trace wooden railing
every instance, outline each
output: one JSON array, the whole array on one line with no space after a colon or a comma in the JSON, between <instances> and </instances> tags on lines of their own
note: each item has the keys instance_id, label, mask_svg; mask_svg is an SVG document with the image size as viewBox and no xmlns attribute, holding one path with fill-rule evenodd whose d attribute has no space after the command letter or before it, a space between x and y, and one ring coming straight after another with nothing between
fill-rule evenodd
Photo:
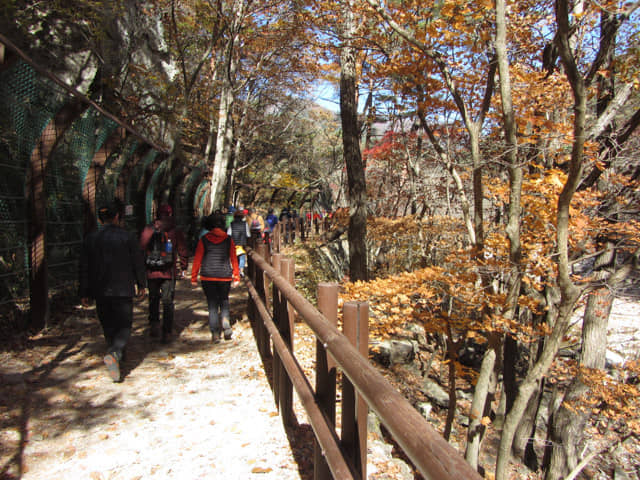
<instances>
[{"instance_id":1,"label":"wooden railing","mask_svg":"<svg viewBox=\"0 0 640 480\"><path fill-rule=\"evenodd\" d=\"M373 411L416 468L426 479L449 480L473 480L482 478L462 457L427 421L367 360L367 344L368 304L364 302L346 302L343 307L343 333L337 329L338 285L329 283L318 285L318 309L294 288L294 261L278 253L269 255L269 245L257 244L249 252L247 287L250 292L248 314L262 359L272 359L274 397L285 425L295 425L296 419L293 407L293 388L305 410L316 438L314 461L314 479L364 480L366 476L367 418L369 408ZM317 338L315 389L310 383L294 355L294 309L298 320L305 321ZM338 368L342 373L340 437L336 430L336 378Z\"/></svg>"}]
</instances>

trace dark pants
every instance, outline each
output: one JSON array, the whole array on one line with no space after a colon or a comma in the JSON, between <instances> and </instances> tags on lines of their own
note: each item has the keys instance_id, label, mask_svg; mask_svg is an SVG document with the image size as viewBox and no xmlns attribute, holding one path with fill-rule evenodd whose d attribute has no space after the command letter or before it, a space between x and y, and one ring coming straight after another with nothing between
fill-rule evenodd
<instances>
[{"instance_id":1,"label":"dark pants","mask_svg":"<svg viewBox=\"0 0 640 480\"><path fill-rule=\"evenodd\" d=\"M229 296L231 281L201 281L202 287L208 302L209 325L211 332L217 332L221 331L220 320L222 321L222 329L226 330L230 328L230 313Z\"/></svg>"},{"instance_id":2,"label":"dark pants","mask_svg":"<svg viewBox=\"0 0 640 480\"><path fill-rule=\"evenodd\" d=\"M160 302L163 307L162 320L162 333L171 333L173 325L174 309L175 279L148 279L149 299L149 319L151 324L157 324L160 320Z\"/></svg>"},{"instance_id":3,"label":"dark pants","mask_svg":"<svg viewBox=\"0 0 640 480\"><path fill-rule=\"evenodd\" d=\"M133 315L133 302L131 297L103 297L96 299L96 307L97 315L102 327L104 336L107 343L107 349L108 353L113 353L120 360L123 355L131 334Z\"/></svg>"}]
</instances>

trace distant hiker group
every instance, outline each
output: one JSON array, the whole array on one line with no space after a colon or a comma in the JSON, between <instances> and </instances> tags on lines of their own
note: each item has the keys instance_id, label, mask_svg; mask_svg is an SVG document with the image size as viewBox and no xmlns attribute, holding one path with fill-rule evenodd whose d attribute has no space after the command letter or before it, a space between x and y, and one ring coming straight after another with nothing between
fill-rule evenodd
<instances>
[{"instance_id":1,"label":"distant hiker group","mask_svg":"<svg viewBox=\"0 0 640 480\"><path fill-rule=\"evenodd\" d=\"M172 339L174 320L176 279L189 277L193 286L197 286L199 280L208 305L208 322L213 343L218 343L222 337L228 341L232 336L229 299L230 289L238 285L246 267L247 245L262 242L268 243L278 224L283 224L285 242L294 242L297 229L302 232L321 216L300 216L290 207L284 207L278 217L270 207L265 218L255 209L230 206L225 212L218 210L202 219L201 229L193 246L193 260L191 272L187 271L191 252L184 232L177 227L172 206L164 204L158 208L156 218L142 229L139 239L123 227L124 205L117 199L102 206L97 212L102 227L86 236L83 245L80 260L79 294L83 305L88 307L91 299L95 300L97 314L107 346L104 362L113 381L122 381L121 366L126 357L126 348L131 335L133 316L133 298L143 299L148 292L149 335L168 344Z\"/></svg>"}]
</instances>

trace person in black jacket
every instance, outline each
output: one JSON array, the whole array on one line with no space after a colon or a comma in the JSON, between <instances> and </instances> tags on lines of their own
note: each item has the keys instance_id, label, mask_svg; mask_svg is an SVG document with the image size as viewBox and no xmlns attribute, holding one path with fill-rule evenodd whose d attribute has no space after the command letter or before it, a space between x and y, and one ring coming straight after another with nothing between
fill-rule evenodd
<instances>
[{"instance_id":1,"label":"person in black jacket","mask_svg":"<svg viewBox=\"0 0 640 480\"><path fill-rule=\"evenodd\" d=\"M101 324L107 345L107 352L104 358L111 379L116 382L121 381L120 365L131 334L133 315L133 297L143 298L146 293L147 281L143 253L134 234L127 231L120 225L123 215L123 204L117 199L98 210L98 216L104 228L91 233L85 239L81 253L80 264L80 295L82 303L85 307L89 305L91 299L95 299L98 319Z\"/></svg>"},{"instance_id":2,"label":"person in black jacket","mask_svg":"<svg viewBox=\"0 0 640 480\"><path fill-rule=\"evenodd\" d=\"M234 212L234 217L227 230L227 234L233 239L235 246L238 260L240 275L244 278L244 271L246 264L246 252L245 248L248 244L248 240L251 236L249 225L245 219L243 211L240 209Z\"/></svg>"}]
</instances>

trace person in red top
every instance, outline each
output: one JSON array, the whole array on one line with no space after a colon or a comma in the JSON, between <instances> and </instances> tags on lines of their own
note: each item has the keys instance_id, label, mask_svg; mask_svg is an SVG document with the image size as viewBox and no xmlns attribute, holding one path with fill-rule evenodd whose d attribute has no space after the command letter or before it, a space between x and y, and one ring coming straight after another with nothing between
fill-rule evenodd
<instances>
[{"instance_id":1,"label":"person in red top","mask_svg":"<svg viewBox=\"0 0 640 480\"><path fill-rule=\"evenodd\" d=\"M191 272L191 282L193 286L197 285L198 276L200 277L201 285L207 299L209 320L209 325L212 335L212 341L217 344L220 340L220 331L222 326L225 340L231 339L232 333L230 322L229 294L231 286L238 286L240 278L240 273L233 239L225 231L226 223L224 214L217 212L206 218L203 225L210 231L201 237L196 247Z\"/></svg>"},{"instance_id":2,"label":"person in red top","mask_svg":"<svg viewBox=\"0 0 640 480\"><path fill-rule=\"evenodd\" d=\"M160 302L163 306L162 317L162 342L166 344L170 341L173 325L176 278L180 278L188 266L189 251L184 232L176 227L172 206L165 204L159 207L158 216L153 223L145 226L140 236L140 245L145 254L147 266L147 272L149 295L149 310L150 332L152 337L160 337ZM165 256L169 254L169 262L157 265L151 264L152 254L151 250L154 243L154 233L166 244L162 248L169 251L162 252Z\"/></svg>"}]
</instances>

